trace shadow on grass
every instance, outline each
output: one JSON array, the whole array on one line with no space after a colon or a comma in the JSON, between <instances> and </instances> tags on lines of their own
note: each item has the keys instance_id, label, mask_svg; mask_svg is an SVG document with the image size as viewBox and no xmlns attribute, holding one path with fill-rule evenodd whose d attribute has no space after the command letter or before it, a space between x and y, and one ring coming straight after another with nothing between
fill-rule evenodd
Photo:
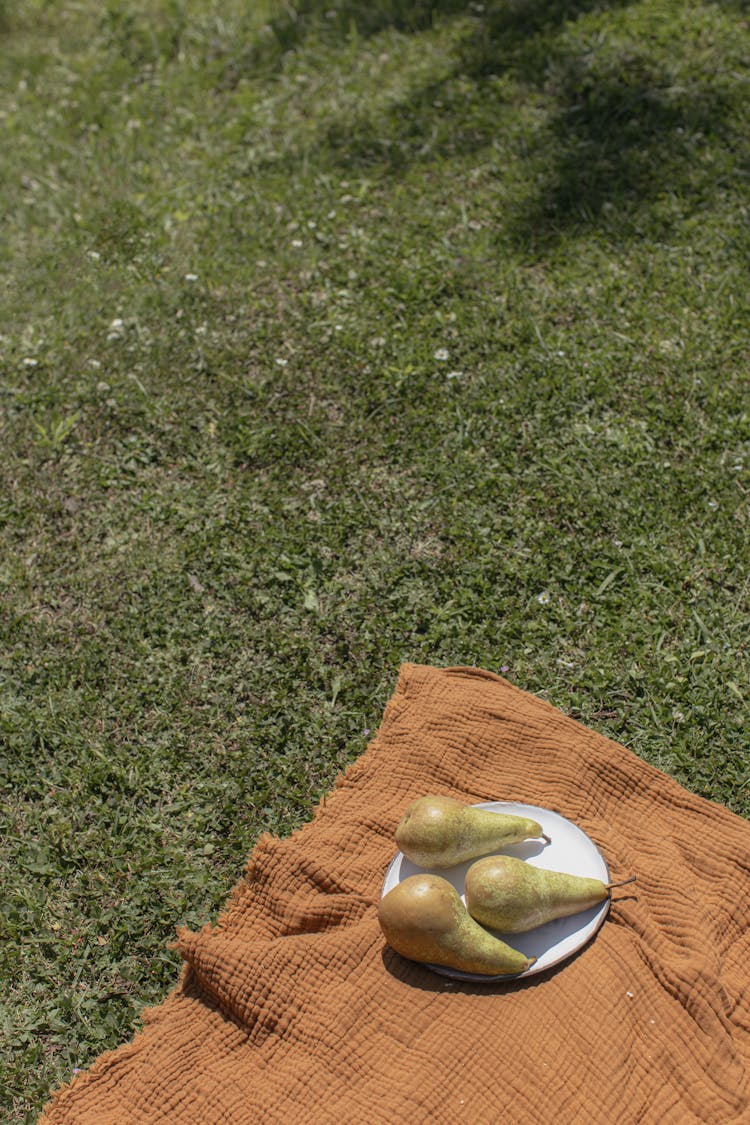
<instances>
[{"instance_id":1,"label":"shadow on grass","mask_svg":"<svg viewBox=\"0 0 750 1125\"><path fill-rule=\"evenodd\" d=\"M569 31L581 16L628 7L629 0L598 3L594 0L514 0L501 4L467 4L449 0L415 3L393 0L371 6L352 0L330 10L325 0L304 0L294 15L287 12L273 20L253 48L256 64L264 55L266 65L281 66L286 53L300 48L313 28L327 36L372 36L388 28L417 35L439 22L465 21L445 72L379 113L364 107L326 123L306 149L263 160L260 167L291 167L303 161L370 177L403 176L414 166L482 156L502 174L503 120L508 111L500 78L510 74L520 90L545 106L546 122L527 137L521 158L528 166L528 188L504 210L500 225L514 243L541 249L572 227L604 225L609 237L632 238L644 227L638 218L665 194L690 209L704 205L721 185L722 170L703 158L708 140L725 145L729 138L725 123L732 106L719 77L705 71L675 85L670 60L655 58L648 41L617 51L602 39L600 49L573 45Z\"/></svg>"},{"instance_id":2,"label":"shadow on grass","mask_svg":"<svg viewBox=\"0 0 750 1125\"><path fill-rule=\"evenodd\" d=\"M727 140L724 123L732 107L725 96L705 82L695 81L691 89L674 88L663 74L642 63L600 71L593 81L576 59L570 61L557 96L558 106L536 147L542 164L542 151L554 155L537 187L517 209L512 232L519 243L544 244L572 226L604 224L610 235L636 235L655 221L662 227L670 222L670 208L697 210L707 205L712 195L727 183L714 159L703 159L709 134L721 142ZM661 204L658 217L653 207L657 202Z\"/></svg>"},{"instance_id":3,"label":"shadow on grass","mask_svg":"<svg viewBox=\"0 0 750 1125\"><path fill-rule=\"evenodd\" d=\"M244 58L258 66L277 66L287 52L299 49L312 32L340 38L354 36L368 38L388 30L410 34L428 30L438 23L458 17L473 16L477 24L476 46L487 48L486 63L494 67L494 48L501 39L506 46L561 25L589 11L614 8L629 4L631 0L493 0L482 2L467 0L376 0L372 4L359 0L300 0L269 19L260 38L251 47Z\"/></svg>"},{"instance_id":4,"label":"shadow on grass","mask_svg":"<svg viewBox=\"0 0 750 1125\"><path fill-rule=\"evenodd\" d=\"M301 47L308 36L315 30L340 38L355 34L366 39L390 28L407 33L419 32L431 27L436 18L460 14L471 6L464 0L375 0L371 4L360 0L300 0L293 6L289 5L268 20L262 35L250 48L244 60L252 66L278 67L285 53Z\"/></svg>"}]
</instances>

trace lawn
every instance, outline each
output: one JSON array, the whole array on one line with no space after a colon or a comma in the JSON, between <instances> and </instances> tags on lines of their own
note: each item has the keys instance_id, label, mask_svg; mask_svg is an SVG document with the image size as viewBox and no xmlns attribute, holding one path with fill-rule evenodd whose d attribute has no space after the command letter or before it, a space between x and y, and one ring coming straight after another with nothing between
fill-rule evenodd
<instances>
[{"instance_id":1,"label":"lawn","mask_svg":"<svg viewBox=\"0 0 750 1125\"><path fill-rule=\"evenodd\" d=\"M0 427L0 866L4 891L0 903L0 1117L33 1122L52 1087L135 1033L143 1006L160 1001L179 977L174 930L214 920L260 832L291 833L368 743L403 661L488 667L624 744L695 792L749 815L748 604L750 28L743 3L664 0L303 1L297 6L218 0L0 1Z\"/></svg>"}]
</instances>

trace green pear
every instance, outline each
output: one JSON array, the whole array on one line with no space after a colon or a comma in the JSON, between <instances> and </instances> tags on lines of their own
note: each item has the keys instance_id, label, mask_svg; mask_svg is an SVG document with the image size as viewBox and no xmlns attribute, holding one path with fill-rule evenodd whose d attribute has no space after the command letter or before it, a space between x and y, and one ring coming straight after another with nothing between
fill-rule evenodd
<instances>
[{"instance_id":1,"label":"green pear","mask_svg":"<svg viewBox=\"0 0 750 1125\"><path fill-rule=\"evenodd\" d=\"M534 958L528 958L489 933L470 917L457 891L449 881L438 875L423 873L405 878L381 899L378 911L379 924L387 942L396 952L411 960L448 967L465 972L492 976L518 974L533 964Z\"/></svg>"},{"instance_id":2,"label":"green pear","mask_svg":"<svg viewBox=\"0 0 750 1125\"><path fill-rule=\"evenodd\" d=\"M446 796L427 795L415 800L407 809L396 828L395 837L399 849L409 860L422 867L444 869L530 838L541 838L549 842L540 825L532 819L473 807Z\"/></svg>"},{"instance_id":3,"label":"green pear","mask_svg":"<svg viewBox=\"0 0 750 1125\"><path fill-rule=\"evenodd\" d=\"M500 855L482 859L471 865L466 874L464 888L467 909L471 916L486 927L505 933L522 933L553 920L578 913L607 900L612 887L624 884L604 883L598 879L541 869L513 857ZM633 882L634 876L622 882Z\"/></svg>"}]
</instances>

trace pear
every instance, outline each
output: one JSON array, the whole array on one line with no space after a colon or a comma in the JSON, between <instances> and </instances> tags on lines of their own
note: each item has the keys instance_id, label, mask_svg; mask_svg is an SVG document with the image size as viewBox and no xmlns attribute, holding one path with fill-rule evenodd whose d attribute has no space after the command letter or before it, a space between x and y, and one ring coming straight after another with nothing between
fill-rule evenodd
<instances>
[{"instance_id":1,"label":"pear","mask_svg":"<svg viewBox=\"0 0 750 1125\"><path fill-rule=\"evenodd\" d=\"M581 912L606 900L612 888L635 880L635 875L619 883L604 883L598 879L542 869L510 856L498 855L479 860L470 866L466 874L464 888L467 910L473 918L485 926L504 933L519 933L528 931L553 920Z\"/></svg>"},{"instance_id":2,"label":"pear","mask_svg":"<svg viewBox=\"0 0 750 1125\"><path fill-rule=\"evenodd\" d=\"M395 831L395 838L401 852L418 866L437 869L444 869L530 838L541 838L549 842L540 825L533 819L476 808L449 797L429 795L415 800L406 810Z\"/></svg>"},{"instance_id":3,"label":"pear","mask_svg":"<svg viewBox=\"0 0 750 1125\"><path fill-rule=\"evenodd\" d=\"M396 952L411 960L443 966L470 973L493 976L518 974L533 964L534 960L513 949L491 934L471 918L454 886L441 876L429 872L406 877L381 899L378 911L379 924L387 942Z\"/></svg>"}]
</instances>

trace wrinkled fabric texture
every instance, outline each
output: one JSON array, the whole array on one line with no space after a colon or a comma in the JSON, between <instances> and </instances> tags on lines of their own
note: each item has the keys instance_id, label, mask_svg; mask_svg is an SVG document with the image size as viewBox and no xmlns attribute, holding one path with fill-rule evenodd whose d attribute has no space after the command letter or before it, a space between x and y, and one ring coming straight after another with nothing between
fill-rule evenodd
<instances>
[{"instance_id":1,"label":"wrinkled fabric texture","mask_svg":"<svg viewBox=\"0 0 750 1125\"><path fill-rule=\"evenodd\" d=\"M750 1121L750 823L684 788L625 749L488 671L404 665L376 736L304 827L287 839L261 837L216 926L177 935L185 967L178 985L162 1004L146 1012L134 1041L104 1055L53 1097L39 1125L103 1125L367 1122L587 1122L720 1123ZM564 964L516 983L462 984L405 960L386 947L376 917L385 869L396 852L393 831L409 801L426 793L443 793L471 803L508 799L549 808L576 822L599 845L614 879L637 873L637 884L613 902L606 921L588 944Z\"/></svg>"}]
</instances>

